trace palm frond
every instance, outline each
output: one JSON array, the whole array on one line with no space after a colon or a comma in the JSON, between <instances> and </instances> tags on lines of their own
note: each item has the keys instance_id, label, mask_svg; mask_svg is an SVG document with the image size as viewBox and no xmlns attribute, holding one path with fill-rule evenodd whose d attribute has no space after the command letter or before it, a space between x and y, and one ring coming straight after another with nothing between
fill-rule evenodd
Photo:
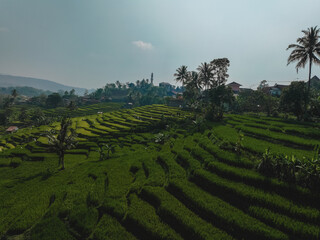
<instances>
[{"instance_id":1,"label":"palm frond","mask_svg":"<svg viewBox=\"0 0 320 240\"><path fill-rule=\"evenodd\" d=\"M287 50L291 48L299 48L303 49L303 46L296 44L291 44L287 47L286 51Z\"/></svg>"},{"instance_id":2,"label":"palm frond","mask_svg":"<svg viewBox=\"0 0 320 240\"><path fill-rule=\"evenodd\" d=\"M314 53L312 58L314 63L318 65L320 65L320 60Z\"/></svg>"},{"instance_id":3,"label":"palm frond","mask_svg":"<svg viewBox=\"0 0 320 240\"><path fill-rule=\"evenodd\" d=\"M287 65L288 65L293 62L298 62L296 66L296 69L298 73L299 68L304 68L309 59L310 59L311 63L313 62L314 63L319 64L319 60L316 55L316 54L320 56L320 44L319 40L320 36L319 35L320 29L318 29L316 25L315 27L308 28L307 30L301 30L304 35L304 36L298 38L297 41L298 44L290 44L287 48L287 50L292 48L293 49L287 60Z\"/></svg>"},{"instance_id":4,"label":"palm frond","mask_svg":"<svg viewBox=\"0 0 320 240\"><path fill-rule=\"evenodd\" d=\"M303 69L308 61L308 56L306 55L301 59L300 60L297 64L296 67L297 74L299 70L299 68L301 68L302 67Z\"/></svg>"},{"instance_id":5,"label":"palm frond","mask_svg":"<svg viewBox=\"0 0 320 240\"><path fill-rule=\"evenodd\" d=\"M182 82L180 83L185 84L186 80L188 76L187 66L183 65L182 66L178 68L174 74L175 80L178 82Z\"/></svg>"}]
</instances>

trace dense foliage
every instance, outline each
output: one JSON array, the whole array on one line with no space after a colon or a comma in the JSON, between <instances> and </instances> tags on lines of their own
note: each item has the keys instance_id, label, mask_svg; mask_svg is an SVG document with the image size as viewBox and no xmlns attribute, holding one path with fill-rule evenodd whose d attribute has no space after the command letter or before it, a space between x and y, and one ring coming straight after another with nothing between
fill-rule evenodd
<instances>
[{"instance_id":1,"label":"dense foliage","mask_svg":"<svg viewBox=\"0 0 320 240\"><path fill-rule=\"evenodd\" d=\"M229 75L227 73L230 63L227 58L213 59L210 63L204 62L197 68L198 72L194 71L188 71L186 66L184 65L177 69L174 75L176 81L182 83L185 88L183 95L187 107L192 109L197 112L201 112L207 120L221 120L223 116L223 113L226 109L226 105L229 107L234 100L233 94L230 88L225 86L225 84Z\"/></svg>"}]
</instances>

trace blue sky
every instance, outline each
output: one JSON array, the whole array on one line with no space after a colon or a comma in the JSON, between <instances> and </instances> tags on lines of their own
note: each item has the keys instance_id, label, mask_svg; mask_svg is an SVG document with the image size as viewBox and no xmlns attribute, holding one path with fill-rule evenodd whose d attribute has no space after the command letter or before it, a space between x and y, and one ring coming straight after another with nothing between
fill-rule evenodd
<instances>
[{"instance_id":1,"label":"blue sky","mask_svg":"<svg viewBox=\"0 0 320 240\"><path fill-rule=\"evenodd\" d=\"M139 79L148 78L153 71L156 84L162 81L175 83L173 76L176 69L182 65L187 65L189 70L195 70L200 63L217 58L226 57L230 59L229 81L236 81L247 87L255 88L261 80L266 79L270 84L279 83L286 84L293 80L303 80L307 78L307 69L296 74L294 65L286 66L288 55L287 46L301 36L301 30L320 24L320 0L271 0L267 1L247 0L118 0L0 0L0 73L41 78L51 80L68 85L80 87L95 88L103 86L109 82L134 82ZM315 66L312 74L320 76L320 66Z\"/></svg>"}]
</instances>

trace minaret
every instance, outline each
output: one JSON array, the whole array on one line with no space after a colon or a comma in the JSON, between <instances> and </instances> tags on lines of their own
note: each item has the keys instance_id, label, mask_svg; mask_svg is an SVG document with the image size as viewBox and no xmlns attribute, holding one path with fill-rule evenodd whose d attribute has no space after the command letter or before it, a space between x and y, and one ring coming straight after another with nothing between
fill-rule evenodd
<instances>
[{"instance_id":1,"label":"minaret","mask_svg":"<svg viewBox=\"0 0 320 240\"><path fill-rule=\"evenodd\" d=\"M150 82L151 80L151 85L153 85L153 73L151 73L151 77Z\"/></svg>"}]
</instances>

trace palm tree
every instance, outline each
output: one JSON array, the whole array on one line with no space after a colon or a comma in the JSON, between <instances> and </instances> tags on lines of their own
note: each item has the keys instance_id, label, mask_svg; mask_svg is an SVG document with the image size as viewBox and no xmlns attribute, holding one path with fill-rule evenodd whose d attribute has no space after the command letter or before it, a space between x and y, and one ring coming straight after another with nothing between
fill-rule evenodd
<instances>
[{"instance_id":1,"label":"palm tree","mask_svg":"<svg viewBox=\"0 0 320 240\"><path fill-rule=\"evenodd\" d=\"M76 105L75 101L71 100L73 101L70 101L69 105L66 107L71 111L73 111L77 109L77 105Z\"/></svg>"},{"instance_id":2,"label":"palm tree","mask_svg":"<svg viewBox=\"0 0 320 240\"><path fill-rule=\"evenodd\" d=\"M298 61L296 67L297 73L300 68L304 68L309 60L309 71L308 86L306 98L305 103L305 111L306 111L309 98L310 90L310 83L311 75L312 63L319 64L320 66L320 61L318 57L320 57L320 53L319 30L316 25L316 27L312 27L307 30L302 30L304 36L297 39L297 44L290 44L286 50L293 48L294 49L291 53L288 59L288 64Z\"/></svg>"},{"instance_id":3,"label":"palm tree","mask_svg":"<svg viewBox=\"0 0 320 240\"><path fill-rule=\"evenodd\" d=\"M11 93L10 104L8 105L13 105L17 96L18 96L18 93L16 89L13 89Z\"/></svg>"},{"instance_id":4,"label":"palm tree","mask_svg":"<svg viewBox=\"0 0 320 240\"><path fill-rule=\"evenodd\" d=\"M108 85L108 84L104 87L103 92L103 94L105 98L109 98L111 95L111 90Z\"/></svg>"},{"instance_id":5,"label":"palm tree","mask_svg":"<svg viewBox=\"0 0 320 240\"><path fill-rule=\"evenodd\" d=\"M204 62L205 63L201 63L201 64L197 69L199 72L199 79L203 84L205 88L206 89L207 89L211 86L209 85L213 86L213 68L211 64Z\"/></svg>"},{"instance_id":6,"label":"palm tree","mask_svg":"<svg viewBox=\"0 0 320 240\"><path fill-rule=\"evenodd\" d=\"M120 89L121 89L121 84L119 80L117 80L116 83L115 83L117 88Z\"/></svg>"},{"instance_id":7,"label":"palm tree","mask_svg":"<svg viewBox=\"0 0 320 240\"><path fill-rule=\"evenodd\" d=\"M12 92L12 94L11 94L14 99L18 96L18 93L16 89L13 89Z\"/></svg>"},{"instance_id":8,"label":"palm tree","mask_svg":"<svg viewBox=\"0 0 320 240\"><path fill-rule=\"evenodd\" d=\"M187 78L188 80L188 75L187 66L183 65L177 69L175 74L173 75L177 78L174 79L178 82L181 82L183 85L186 84Z\"/></svg>"},{"instance_id":9,"label":"palm tree","mask_svg":"<svg viewBox=\"0 0 320 240\"><path fill-rule=\"evenodd\" d=\"M199 77L197 72L195 71L191 71L193 72L188 72L188 76L186 80L185 89L183 93L183 96L186 101L186 104L192 108L194 109L198 107L199 105L199 101L198 101L200 94L201 88L201 84L199 81Z\"/></svg>"},{"instance_id":10,"label":"palm tree","mask_svg":"<svg viewBox=\"0 0 320 240\"><path fill-rule=\"evenodd\" d=\"M200 81L198 72L194 71L190 72L188 72L188 77L186 81L186 86L190 88L191 87L196 89L199 90L201 89L201 83Z\"/></svg>"},{"instance_id":11,"label":"palm tree","mask_svg":"<svg viewBox=\"0 0 320 240\"><path fill-rule=\"evenodd\" d=\"M70 128L71 124L72 123L70 119L64 118L61 121L60 125L60 129L57 135L54 130L49 131L46 136L47 136L49 145L51 150L58 153L59 159L59 166L61 163L61 167L62 171L65 167L64 162L64 157L66 150L68 150L72 148L74 148L77 143L75 138L76 138L75 130Z\"/></svg>"},{"instance_id":12,"label":"palm tree","mask_svg":"<svg viewBox=\"0 0 320 240\"><path fill-rule=\"evenodd\" d=\"M115 152L115 150L114 146L106 144L101 144L103 145L99 145L99 150L98 150L100 157L99 156L99 161L102 161L110 158L110 152L113 153Z\"/></svg>"}]
</instances>

